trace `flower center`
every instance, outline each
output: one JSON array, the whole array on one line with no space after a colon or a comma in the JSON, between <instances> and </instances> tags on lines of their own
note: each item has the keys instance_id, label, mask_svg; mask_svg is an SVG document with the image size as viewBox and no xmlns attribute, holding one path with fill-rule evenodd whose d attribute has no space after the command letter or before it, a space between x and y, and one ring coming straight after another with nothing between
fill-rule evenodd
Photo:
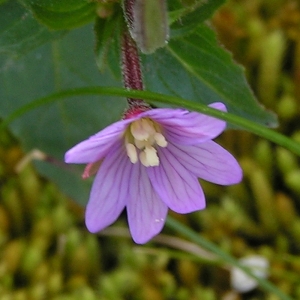
<instances>
[{"instance_id":1,"label":"flower center","mask_svg":"<svg viewBox=\"0 0 300 300\"><path fill-rule=\"evenodd\" d=\"M131 123L127 132L125 139L125 143L127 154L131 162L135 164L139 160L145 167L152 166L159 166L159 158L157 154L156 146L162 147L166 147L168 143L162 133L161 134L160 126L149 118L142 118Z\"/></svg>"}]
</instances>

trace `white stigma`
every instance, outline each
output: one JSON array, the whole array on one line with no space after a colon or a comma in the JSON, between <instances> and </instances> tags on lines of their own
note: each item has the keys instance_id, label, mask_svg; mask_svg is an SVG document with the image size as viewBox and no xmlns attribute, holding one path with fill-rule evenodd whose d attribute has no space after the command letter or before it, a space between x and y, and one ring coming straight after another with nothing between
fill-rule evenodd
<instances>
[{"instance_id":1,"label":"white stigma","mask_svg":"<svg viewBox=\"0 0 300 300\"><path fill-rule=\"evenodd\" d=\"M155 126L153 121L145 118L133 122L130 126L130 131L131 137L128 137L125 139L126 143L126 151L129 158L131 162L135 164L138 160L146 167L152 166L151 167L159 165L159 158L155 146L166 147L168 143L162 133L161 133L158 125Z\"/></svg>"}]
</instances>

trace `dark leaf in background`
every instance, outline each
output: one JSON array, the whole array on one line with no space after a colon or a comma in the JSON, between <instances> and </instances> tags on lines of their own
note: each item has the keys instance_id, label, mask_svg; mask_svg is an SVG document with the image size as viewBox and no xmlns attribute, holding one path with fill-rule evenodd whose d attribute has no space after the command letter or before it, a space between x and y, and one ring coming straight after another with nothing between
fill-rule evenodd
<instances>
[{"instance_id":1,"label":"dark leaf in background","mask_svg":"<svg viewBox=\"0 0 300 300\"><path fill-rule=\"evenodd\" d=\"M97 65L100 71L104 71L107 67L111 70L115 77L121 80L121 72L120 57L121 53L120 46L120 40L123 27L125 25L123 19L122 11L120 9L118 12L109 18L105 19L97 18L95 24L94 31L95 29L96 41L95 52Z\"/></svg>"},{"instance_id":2,"label":"dark leaf in background","mask_svg":"<svg viewBox=\"0 0 300 300\"><path fill-rule=\"evenodd\" d=\"M50 31L44 26L40 24L35 20L30 11L26 10L22 5L15 1L10 1L0 5L0 68L5 66L9 62L11 58L17 58L24 54L49 41L51 41L63 35L66 31Z\"/></svg>"},{"instance_id":3,"label":"dark leaf in background","mask_svg":"<svg viewBox=\"0 0 300 300\"><path fill-rule=\"evenodd\" d=\"M192 4L188 6L182 6L177 5L177 9L174 9L170 14L170 19L172 24L171 29L171 39L176 37L185 35L192 32L195 29L202 23L209 19L220 6L224 4L226 0L201 0L199 1L192 1ZM173 7L170 3L169 6Z\"/></svg>"},{"instance_id":4,"label":"dark leaf in background","mask_svg":"<svg viewBox=\"0 0 300 300\"><path fill-rule=\"evenodd\" d=\"M122 13L116 14L105 20L98 19L94 28L90 26L74 30L60 39L55 39L60 32L51 32L33 19L30 13L20 6L12 10L9 2L0 7L12 11L1 22L6 30L0 31L0 41L4 41L0 61L4 63L0 69L0 97L5 100L0 102L0 116L3 118L21 106L34 100L60 90L86 86L121 86L119 59L120 50L119 38L122 27ZM225 103L231 112L264 125L274 125L276 121L274 116L262 108L256 101L245 79L243 69L234 63L229 53L219 46L213 31L205 25L200 25L190 34L172 39L167 47L159 50L152 55L143 56L143 65L146 87L151 91L174 95L197 102L206 104L218 101ZM11 130L20 139L25 151L37 148L54 157L62 162L65 151L76 143L95 133L111 123L119 120L126 105L125 99L86 96L69 98L32 111L11 124ZM90 182L81 181L78 170L73 173L61 167L44 162L37 165L39 171L56 183L63 191L83 205L87 200ZM41 40L37 39L31 44L24 38L5 40L7 32L12 31L16 34L21 30L14 26L21 26L23 37L31 37L36 28L42 28ZM52 9L61 16L69 9L67 2L54 1ZM27 4L38 5L40 10L50 11L49 1L28 1ZM24 14L29 17L34 26L27 26L26 22L18 25ZM14 58L34 48L34 50L19 59ZM19 40L23 46L7 42ZM9 47L15 49L16 56L10 54ZM211 16L208 9L203 16ZM36 48L40 44L47 41L46 45ZM84 5L73 9L85 9ZM96 34L96 44L94 40L94 30ZM210 7L203 4L203 9ZM94 55L94 48L96 52L96 62ZM97 64L101 71L97 70Z\"/></svg>"},{"instance_id":5,"label":"dark leaf in background","mask_svg":"<svg viewBox=\"0 0 300 300\"><path fill-rule=\"evenodd\" d=\"M168 46L163 49L159 50L153 55L143 56L144 64L144 71L147 89L157 92L174 95L201 103L206 104L219 101L225 104L230 112L260 124L273 127L277 124L276 117L271 113L265 110L256 100L245 78L244 72L243 68L235 63L229 53L219 45L215 37L215 32L205 25L198 27L197 31L190 35L177 39L171 40Z\"/></svg>"},{"instance_id":6,"label":"dark leaf in background","mask_svg":"<svg viewBox=\"0 0 300 300\"><path fill-rule=\"evenodd\" d=\"M101 73L97 70L94 58L94 39L92 25L80 29L74 30L61 39L40 47L28 54L17 60L9 58L5 70L0 70L0 98L5 100L0 102L0 116L3 118L17 108L38 98L60 90L74 87L102 85L113 86L120 86L121 82L114 80L109 72ZM120 119L126 104L121 98L107 97L74 97L34 110L12 123L10 128L22 144L25 152L37 148L63 162L64 152L76 143L97 132L109 124ZM71 173L48 163L41 163L37 164L39 172L46 176L59 185L62 190L83 205L87 200L90 186L90 182L82 181L79 172ZM80 47L77 46L80 40Z\"/></svg>"},{"instance_id":7,"label":"dark leaf in background","mask_svg":"<svg viewBox=\"0 0 300 300\"><path fill-rule=\"evenodd\" d=\"M74 28L79 27L92 21L96 16L96 1L71 0L50 0L22 0L22 3L32 11L37 20L51 29L57 30L60 29L70 29Z\"/></svg>"}]
</instances>

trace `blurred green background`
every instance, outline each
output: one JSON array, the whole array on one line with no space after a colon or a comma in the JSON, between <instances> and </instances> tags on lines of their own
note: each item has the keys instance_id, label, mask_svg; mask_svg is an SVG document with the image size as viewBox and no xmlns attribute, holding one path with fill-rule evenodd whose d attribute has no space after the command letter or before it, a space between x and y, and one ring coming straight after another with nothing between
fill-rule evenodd
<instances>
[{"instance_id":1,"label":"blurred green background","mask_svg":"<svg viewBox=\"0 0 300 300\"><path fill-rule=\"evenodd\" d=\"M0 296L0 300L47 299L63 300L72 299L101 299L105 300L132 299L159 299L181 300L190 299L213 300L265 299L274 300L278 298L257 288L246 293L235 292L230 283L230 268L212 254L185 240L179 235L167 228L147 245L139 246L133 243L127 231L126 216L122 215L116 224L97 235L89 234L84 226L83 209L61 193L54 184L38 176L31 162L16 172L16 167L25 156L18 142L11 133L2 131L0 138ZM293 299L300 299L300 176L299 159L288 151L246 132L228 130L217 140L238 158L244 170L244 179L241 184L226 188L202 182L207 198L207 209L187 215L172 215L237 258L253 255L262 255L270 263L269 280ZM214 16L211 22L217 32L221 44L232 52L235 60L245 66L248 79L260 102L278 114L280 125L278 131L300 142L300 3L295 0L230 0Z\"/></svg>"}]
</instances>

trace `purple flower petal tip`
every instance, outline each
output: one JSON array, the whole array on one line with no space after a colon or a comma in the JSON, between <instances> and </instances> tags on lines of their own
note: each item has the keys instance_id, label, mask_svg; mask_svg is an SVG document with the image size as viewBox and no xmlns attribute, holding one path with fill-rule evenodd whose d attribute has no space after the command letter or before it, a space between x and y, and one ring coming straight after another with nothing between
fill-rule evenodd
<instances>
[{"instance_id":1,"label":"purple flower petal tip","mask_svg":"<svg viewBox=\"0 0 300 300\"><path fill-rule=\"evenodd\" d=\"M98 224L98 222L86 215L85 221L86 227L90 233L96 233L100 231L106 227L107 226L100 226L100 224Z\"/></svg>"},{"instance_id":2,"label":"purple flower petal tip","mask_svg":"<svg viewBox=\"0 0 300 300\"><path fill-rule=\"evenodd\" d=\"M65 155L65 162L70 163L88 163L84 173L84 178L96 173L86 211L86 225L89 231L95 233L112 224L126 207L130 231L133 239L137 244L144 244L160 233L166 220L168 208L178 213L187 213L204 209L206 205L205 196L198 179L199 178L221 185L229 185L239 183L243 175L242 170L235 158L227 151L211 140L223 132L226 126L224 121L202 114L181 109L174 109L163 108L144 111L132 118L117 122L70 149ZM222 103L214 103L208 106L226 112L226 106Z\"/></svg>"},{"instance_id":3,"label":"purple flower petal tip","mask_svg":"<svg viewBox=\"0 0 300 300\"><path fill-rule=\"evenodd\" d=\"M227 112L227 109L225 105L221 102L216 102L214 103L213 103L209 105L208 106L212 108L217 109L222 111Z\"/></svg>"}]
</instances>

